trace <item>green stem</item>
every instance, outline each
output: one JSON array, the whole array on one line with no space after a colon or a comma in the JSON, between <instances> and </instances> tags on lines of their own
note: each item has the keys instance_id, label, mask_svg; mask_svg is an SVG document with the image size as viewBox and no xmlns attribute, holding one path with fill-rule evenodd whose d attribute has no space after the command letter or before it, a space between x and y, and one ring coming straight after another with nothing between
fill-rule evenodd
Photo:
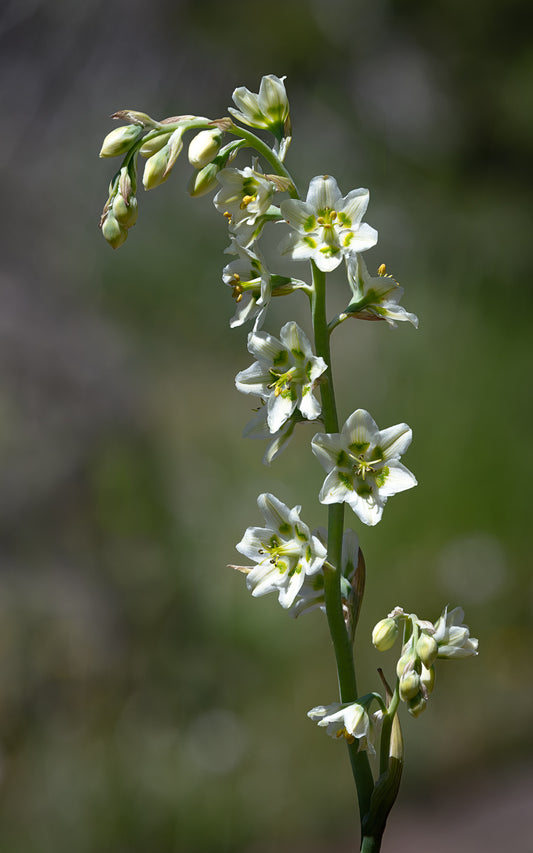
<instances>
[{"instance_id":1,"label":"green stem","mask_svg":"<svg viewBox=\"0 0 533 853\"><path fill-rule=\"evenodd\" d=\"M358 696L352 643L345 626L340 587L344 504L332 504L328 508L328 560L335 569L324 571L326 612L336 660L341 702L355 702ZM311 306L316 354L324 359L328 366L321 385L322 417L326 432L338 432L339 428L331 364L330 339L326 314L326 276L312 261L313 287ZM358 751L355 742L348 747L352 769L357 790L361 821L368 812L374 784L367 753ZM379 850L377 846L366 850Z\"/></svg>"},{"instance_id":2,"label":"green stem","mask_svg":"<svg viewBox=\"0 0 533 853\"><path fill-rule=\"evenodd\" d=\"M282 162L271 148L256 135L242 127L233 124L231 128L230 132L243 139L269 162L276 174L286 178L291 182L291 186L287 190L288 194L293 198L299 199L299 195L294 180Z\"/></svg>"},{"instance_id":3,"label":"green stem","mask_svg":"<svg viewBox=\"0 0 533 853\"><path fill-rule=\"evenodd\" d=\"M380 849L381 845L381 839L373 836L364 836L362 840L360 849L360 853L378 853Z\"/></svg>"}]
</instances>

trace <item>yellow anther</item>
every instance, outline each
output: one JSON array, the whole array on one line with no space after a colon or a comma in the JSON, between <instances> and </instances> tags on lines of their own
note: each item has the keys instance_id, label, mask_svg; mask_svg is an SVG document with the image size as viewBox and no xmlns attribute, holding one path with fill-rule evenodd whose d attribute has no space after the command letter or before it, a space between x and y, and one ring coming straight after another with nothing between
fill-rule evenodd
<instances>
[{"instance_id":1,"label":"yellow anther","mask_svg":"<svg viewBox=\"0 0 533 853\"><path fill-rule=\"evenodd\" d=\"M317 218L317 223L321 225L323 225L325 220L324 221L324 217L321 216Z\"/></svg>"},{"instance_id":2,"label":"yellow anther","mask_svg":"<svg viewBox=\"0 0 533 853\"><path fill-rule=\"evenodd\" d=\"M229 222L231 222L231 214L229 211L225 211L223 215L224 217L228 219Z\"/></svg>"},{"instance_id":3,"label":"yellow anther","mask_svg":"<svg viewBox=\"0 0 533 853\"><path fill-rule=\"evenodd\" d=\"M256 195L244 195L240 207L241 210L247 207L250 202L256 199Z\"/></svg>"},{"instance_id":4,"label":"yellow anther","mask_svg":"<svg viewBox=\"0 0 533 853\"><path fill-rule=\"evenodd\" d=\"M387 264L383 263L379 266L378 271L378 275L380 276L384 276L386 273L386 265Z\"/></svg>"}]
</instances>

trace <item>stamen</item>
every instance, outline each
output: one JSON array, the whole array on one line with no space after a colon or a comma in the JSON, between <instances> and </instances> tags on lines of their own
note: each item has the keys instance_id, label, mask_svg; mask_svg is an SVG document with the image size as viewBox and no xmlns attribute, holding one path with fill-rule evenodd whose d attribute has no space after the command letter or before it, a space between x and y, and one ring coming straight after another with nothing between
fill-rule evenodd
<instances>
[{"instance_id":1,"label":"stamen","mask_svg":"<svg viewBox=\"0 0 533 853\"><path fill-rule=\"evenodd\" d=\"M381 276L385 276L386 272L386 265L387 264L383 263L379 266L378 271L378 275Z\"/></svg>"},{"instance_id":2,"label":"stamen","mask_svg":"<svg viewBox=\"0 0 533 853\"><path fill-rule=\"evenodd\" d=\"M255 195L244 195L241 203L240 208L242 210L246 208L250 202L255 200L257 196Z\"/></svg>"}]
</instances>

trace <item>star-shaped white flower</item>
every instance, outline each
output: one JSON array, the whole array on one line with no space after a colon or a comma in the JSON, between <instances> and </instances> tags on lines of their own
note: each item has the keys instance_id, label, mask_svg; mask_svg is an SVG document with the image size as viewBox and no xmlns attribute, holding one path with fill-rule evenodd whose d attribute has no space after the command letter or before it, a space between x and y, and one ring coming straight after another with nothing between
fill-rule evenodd
<instances>
[{"instance_id":1,"label":"star-shaped white flower","mask_svg":"<svg viewBox=\"0 0 533 853\"><path fill-rule=\"evenodd\" d=\"M397 326L397 321L409 321L418 329L418 319L415 314L407 312L399 303L404 291L393 278L385 273L385 265L380 266L377 277L371 277L361 254L353 253L348 256L346 261L348 278L353 294L353 300L340 316L341 320L349 315L368 320L384 320L392 326Z\"/></svg>"},{"instance_id":2,"label":"star-shaped white flower","mask_svg":"<svg viewBox=\"0 0 533 853\"><path fill-rule=\"evenodd\" d=\"M273 591L278 592L279 603L285 608L291 607L306 577L319 571L326 557L326 549L317 537L311 534L309 528L300 518L301 506L296 506L290 509L273 495L267 493L259 496L257 502L266 522L266 528L252 527L247 529L241 542L236 546L237 550L257 564L254 568L244 567L236 567L247 574L246 583L253 596L258 597Z\"/></svg>"},{"instance_id":3,"label":"star-shaped white flower","mask_svg":"<svg viewBox=\"0 0 533 853\"><path fill-rule=\"evenodd\" d=\"M319 500L324 504L347 502L364 524L375 525L380 521L388 497L415 486L417 482L413 474L398 461L400 457L411 444L412 430L405 423L381 430L367 411L358 408L347 420L340 433L315 435L312 441L312 450L328 473L319 495Z\"/></svg>"},{"instance_id":4,"label":"star-shaped white flower","mask_svg":"<svg viewBox=\"0 0 533 853\"><path fill-rule=\"evenodd\" d=\"M367 751L371 754L375 754L375 749L373 743L376 727L380 725L383 715L379 710L370 716L363 705L356 703L333 703L327 706L318 706L310 710L307 715L311 719L317 722L319 726L326 727L327 734L336 739L344 738L351 744L358 740L358 751Z\"/></svg>"},{"instance_id":5,"label":"star-shaped white flower","mask_svg":"<svg viewBox=\"0 0 533 853\"><path fill-rule=\"evenodd\" d=\"M317 380L328 368L323 358L314 355L309 340L301 328L294 321L290 321L281 328L280 340L264 332L250 333L248 340L248 350L258 360L248 368L238 373L235 379L238 390L261 397L267 403L267 422L271 433L276 433L298 408L305 419L314 420L319 416L322 407L312 393Z\"/></svg>"},{"instance_id":6,"label":"star-shaped white flower","mask_svg":"<svg viewBox=\"0 0 533 853\"><path fill-rule=\"evenodd\" d=\"M312 259L320 270L328 272L335 269L346 255L353 252L361 252L370 248L376 244L378 235L376 230L367 224L361 222L369 203L369 191L365 189L355 189L343 198L334 177L329 176L317 176L311 180L305 202L293 199L282 200L280 207L281 214L293 229L281 244L280 250L296 260Z\"/></svg>"}]
</instances>

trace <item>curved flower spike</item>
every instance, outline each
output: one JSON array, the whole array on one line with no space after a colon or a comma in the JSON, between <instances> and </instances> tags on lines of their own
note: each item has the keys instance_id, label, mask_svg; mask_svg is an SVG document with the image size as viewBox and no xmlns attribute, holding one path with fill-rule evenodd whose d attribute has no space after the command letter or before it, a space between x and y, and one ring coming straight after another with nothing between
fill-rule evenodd
<instances>
[{"instance_id":1,"label":"curved flower spike","mask_svg":"<svg viewBox=\"0 0 533 853\"><path fill-rule=\"evenodd\" d=\"M336 268L349 253L366 251L377 243L377 231L367 224L361 222L369 203L369 192L366 188L353 190L343 199L336 181L332 176L316 176L311 180L305 202L293 199L282 200L280 207L281 214L293 229L280 245L280 250L296 260L312 259L320 270L327 272Z\"/></svg>"},{"instance_id":2,"label":"curved flower spike","mask_svg":"<svg viewBox=\"0 0 533 853\"><path fill-rule=\"evenodd\" d=\"M417 485L416 477L399 461L401 455L409 447L412 437L411 429L404 422L381 431L366 409L357 409L347 420L339 434L316 434L312 441L312 451L328 473L319 495L320 503L327 504L347 502L363 523L373 526L380 521L388 497Z\"/></svg>"},{"instance_id":3,"label":"curved flower spike","mask_svg":"<svg viewBox=\"0 0 533 853\"><path fill-rule=\"evenodd\" d=\"M267 526L263 528L251 527L247 529L242 540L236 547L239 552L258 564L254 568L238 567L247 574L246 583L253 596L258 597L273 591L278 592L279 603L285 608L289 608L293 603L304 582L306 576L314 574L320 570L326 557L326 548L317 537L311 534L309 528L300 518L300 505L290 509L273 495L268 493L259 495L257 503L264 517Z\"/></svg>"}]
</instances>

